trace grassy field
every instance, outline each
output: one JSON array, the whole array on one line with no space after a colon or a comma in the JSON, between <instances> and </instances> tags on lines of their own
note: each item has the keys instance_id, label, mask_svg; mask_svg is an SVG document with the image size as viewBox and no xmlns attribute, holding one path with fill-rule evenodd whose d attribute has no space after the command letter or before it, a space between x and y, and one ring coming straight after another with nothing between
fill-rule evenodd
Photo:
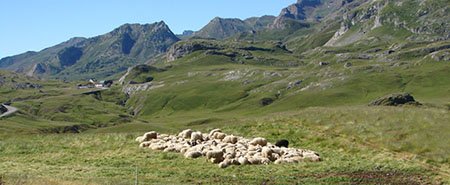
<instances>
[{"instance_id":1,"label":"grassy field","mask_svg":"<svg viewBox=\"0 0 450 185\"><path fill-rule=\"evenodd\" d=\"M449 144L441 141L449 136L447 131L449 118L448 110L431 108L427 109L414 108L358 107L341 107L337 108L309 108L305 110L278 114L262 117L220 122L205 126L197 126L198 129L205 132L212 128L219 127L227 133L249 137L266 137L271 143L282 138L288 139L293 147L308 149L320 152L323 162L304 162L297 164L272 165L232 166L222 170L216 165L206 162L204 158L194 159L186 159L179 153L166 153L139 148L134 138L150 129L175 134L178 130L167 130L149 125L137 129L136 124L130 123L130 133L106 133L117 131L111 128L92 130L97 133L74 134L0 135L0 173L7 184L132 184L135 179L135 165L139 166L139 180L142 184L149 183L191 184L202 183L248 184L275 183L288 184L295 183L312 184L355 183L403 183L408 184L441 183L449 183ZM121 126L126 129L127 124Z\"/></svg>"}]
</instances>

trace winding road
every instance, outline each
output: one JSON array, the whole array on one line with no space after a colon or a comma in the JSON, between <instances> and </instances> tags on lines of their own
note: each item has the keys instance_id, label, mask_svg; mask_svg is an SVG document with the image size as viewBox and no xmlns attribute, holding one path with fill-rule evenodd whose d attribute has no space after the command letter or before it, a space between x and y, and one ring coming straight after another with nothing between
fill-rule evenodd
<instances>
[{"instance_id":1,"label":"winding road","mask_svg":"<svg viewBox=\"0 0 450 185\"><path fill-rule=\"evenodd\" d=\"M7 110L7 112L4 112L1 116L0 114L0 119L14 113L18 111L18 109L14 107L2 104Z\"/></svg>"}]
</instances>

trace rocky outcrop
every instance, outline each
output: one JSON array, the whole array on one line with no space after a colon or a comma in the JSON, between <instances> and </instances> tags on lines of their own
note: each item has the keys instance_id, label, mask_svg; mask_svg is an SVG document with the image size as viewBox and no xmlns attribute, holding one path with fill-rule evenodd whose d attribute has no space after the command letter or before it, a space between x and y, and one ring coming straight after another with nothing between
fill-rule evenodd
<instances>
[{"instance_id":1,"label":"rocky outcrop","mask_svg":"<svg viewBox=\"0 0 450 185\"><path fill-rule=\"evenodd\" d=\"M415 41L432 41L445 40L450 38L450 25L448 21L450 19L450 15L448 5L442 2L428 2L415 0L413 1L400 0L398 1L370 1L348 12L343 15L343 20L339 29L329 41L324 46L343 46L361 40L373 30L386 25L393 26L386 29L391 29L393 33L397 31L407 30L413 33L408 39ZM347 32L356 25L360 25L357 31ZM403 32L397 35L405 35Z\"/></svg>"},{"instance_id":2,"label":"rocky outcrop","mask_svg":"<svg viewBox=\"0 0 450 185\"><path fill-rule=\"evenodd\" d=\"M408 93L396 93L394 94L390 94L388 95L373 101L368 104L370 106L391 106L410 105L422 105L418 102L416 102L414 98Z\"/></svg>"},{"instance_id":3,"label":"rocky outcrop","mask_svg":"<svg viewBox=\"0 0 450 185\"><path fill-rule=\"evenodd\" d=\"M73 65L80 59L83 54L83 52L81 48L76 47L72 46L64 49L59 52L58 53L57 57L58 55L59 62L61 66L69 66Z\"/></svg>"},{"instance_id":4,"label":"rocky outcrop","mask_svg":"<svg viewBox=\"0 0 450 185\"><path fill-rule=\"evenodd\" d=\"M168 50L166 54L167 59L167 63L183 57L193 52L201 50L218 49L222 49L223 47L219 45L212 42L203 42L201 40L197 41L187 41L178 43L171 46Z\"/></svg>"},{"instance_id":5,"label":"rocky outcrop","mask_svg":"<svg viewBox=\"0 0 450 185\"><path fill-rule=\"evenodd\" d=\"M234 18L223 18L217 17L212 20L205 26L201 29L193 34L195 37L204 38L211 38L221 40L240 33L245 32L250 32L254 33L256 31L262 30L266 28L273 23L276 17L270 16L263 16L261 17L253 17L243 20L238 19Z\"/></svg>"},{"instance_id":6,"label":"rocky outcrop","mask_svg":"<svg viewBox=\"0 0 450 185\"><path fill-rule=\"evenodd\" d=\"M0 114L2 114L8 111L7 108L0 104Z\"/></svg>"},{"instance_id":7,"label":"rocky outcrop","mask_svg":"<svg viewBox=\"0 0 450 185\"><path fill-rule=\"evenodd\" d=\"M286 8L282 9L281 13L279 15L274 21L272 27L277 28L283 28L284 26L283 21L287 19L299 20L316 21L320 20L325 17L335 12L345 5L352 2L354 0L334 0L326 2L319 0L298 0L297 3L291 5Z\"/></svg>"}]
</instances>

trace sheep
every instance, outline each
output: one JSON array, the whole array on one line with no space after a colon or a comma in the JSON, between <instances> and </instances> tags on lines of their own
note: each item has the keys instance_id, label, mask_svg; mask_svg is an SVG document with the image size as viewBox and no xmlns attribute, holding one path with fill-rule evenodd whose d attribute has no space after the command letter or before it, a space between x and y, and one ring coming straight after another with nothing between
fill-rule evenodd
<instances>
[{"instance_id":1,"label":"sheep","mask_svg":"<svg viewBox=\"0 0 450 185\"><path fill-rule=\"evenodd\" d=\"M209 160L214 163L218 163L223 161L224 159L223 154L224 156L224 152L220 150L215 150L217 151L208 151L206 154L207 160Z\"/></svg>"},{"instance_id":2,"label":"sheep","mask_svg":"<svg viewBox=\"0 0 450 185\"><path fill-rule=\"evenodd\" d=\"M200 132L195 132L191 133L191 137L190 135L191 141L203 140L202 133Z\"/></svg>"},{"instance_id":3,"label":"sheep","mask_svg":"<svg viewBox=\"0 0 450 185\"><path fill-rule=\"evenodd\" d=\"M194 132L190 129L185 129L187 130L182 130L184 131L180 132L178 136L184 138L190 138L192 133Z\"/></svg>"},{"instance_id":4,"label":"sheep","mask_svg":"<svg viewBox=\"0 0 450 185\"><path fill-rule=\"evenodd\" d=\"M150 146L151 142L147 142L149 141L140 143L139 147L142 148L144 148Z\"/></svg>"},{"instance_id":5,"label":"sheep","mask_svg":"<svg viewBox=\"0 0 450 185\"><path fill-rule=\"evenodd\" d=\"M150 146L151 149L154 150L163 150L167 147L166 146L159 144L152 143Z\"/></svg>"},{"instance_id":6,"label":"sheep","mask_svg":"<svg viewBox=\"0 0 450 185\"><path fill-rule=\"evenodd\" d=\"M176 149L173 147L168 147L164 149L163 152L176 152Z\"/></svg>"},{"instance_id":7,"label":"sheep","mask_svg":"<svg viewBox=\"0 0 450 185\"><path fill-rule=\"evenodd\" d=\"M263 138L257 137L259 138L254 138L250 143L251 145L255 145L256 147L256 145L265 146L267 145L267 140L264 138Z\"/></svg>"},{"instance_id":8,"label":"sheep","mask_svg":"<svg viewBox=\"0 0 450 185\"><path fill-rule=\"evenodd\" d=\"M136 138L135 141L140 143L144 142L144 138L145 140L144 136L140 136Z\"/></svg>"},{"instance_id":9,"label":"sheep","mask_svg":"<svg viewBox=\"0 0 450 185\"><path fill-rule=\"evenodd\" d=\"M221 162L217 165L221 168L225 168L230 164L228 163L223 161Z\"/></svg>"},{"instance_id":10,"label":"sheep","mask_svg":"<svg viewBox=\"0 0 450 185\"><path fill-rule=\"evenodd\" d=\"M261 154L262 152L262 157L267 158L272 157L272 155L273 151L269 148L267 147L265 147L263 148Z\"/></svg>"},{"instance_id":11,"label":"sheep","mask_svg":"<svg viewBox=\"0 0 450 185\"><path fill-rule=\"evenodd\" d=\"M203 155L199 152L197 151L189 151L184 154L185 158L197 158Z\"/></svg>"},{"instance_id":12,"label":"sheep","mask_svg":"<svg viewBox=\"0 0 450 185\"><path fill-rule=\"evenodd\" d=\"M303 152L303 159L308 160L313 162L317 162L322 160L321 159L319 155L319 154L316 153L311 151L312 152Z\"/></svg>"},{"instance_id":13,"label":"sheep","mask_svg":"<svg viewBox=\"0 0 450 185\"><path fill-rule=\"evenodd\" d=\"M249 162L247 158L245 157L240 157L239 156L238 161L241 165L245 165L250 163Z\"/></svg>"},{"instance_id":14,"label":"sheep","mask_svg":"<svg viewBox=\"0 0 450 185\"><path fill-rule=\"evenodd\" d=\"M238 142L238 137L231 135L224 137L222 141L222 142L235 144L236 143Z\"/></svg>"},{"instance_id":15,"label":"sheep","mask_svg":"<svg viewBox=\"0 0 450 185\"><path fill-rule=\"evenodd\" d=\"M182 148L180 151L180 153L186 153L188 149L189 148Z\"/></svg>"},{"instance_id":16,"label":"sheep","mask_svg":"<svg viewBox=\"0 0 450 185\"><path fill-rule=\"evenodd\" d=\"M260 158L250 157L249 159L248 157L248 162L251 164L261 164L261 159Z\"/></svg>"},{"instance_id":17,"label":"sheep","mask_svg":"<svg viewBox=\"0 0 450 185\"><path fill-rule=\"evenodd\" d=\"M276 164L287 163L297 163L303 161L321 161L320 155L313 151L293 148L288 148L288 140L281 140L274 144L268 143L266 139L258 137L251 140L241 137L222 133L220 129L214 129L208 134L198 132L194 132L190 129L186 129L179 133L178 136L163 134L159 134L153 131L145 133L144 136L138 136L135 140L140 143L139 147L148 147L154 150L162 150L165 152L178 152L183 153L185 158L194 158L206 156L206 160L219 165L220 168L225 168L230 165L263 164L268 164L272 162Z\"/></svg>"},{"instance_id":18,"label":"sheep","mask_svg":"<svg viewBox=\"0 0 450 185\"><path fill-rule=\"evenodd\" d=\"M153 139L157 139L157 132L153 131L145 133L143 137L144 137L144 140L142 141L149 141Z\"/></svg>"},{"instance_id":19,"label":"sheep","mask_svg":"<svg viewBox=\"0 0 450 185\"><path fill-rule=\"evenodd\" d=\"M219 129L214 129L210 131L209 136L212 137L213 136L215 132L223 132Z\"/></svg>"},{"instance_id":20,"label":"sheep","mask_svg":"<svg viewBox=\"0 0 450 185\"><path fill-rule=\"evenodd\" d=\"M280 140L276 142L275 146L280 147L284 147L288 148L289 142L288 140L283 139L281 140Z\"/></svg>"},{"instance_id":21,"label":"sheep","mask_svg":"<svg viewBox=\"0 0 450 185\"><path fill-rule=\"evenodd\" d=\"M213 135L213 138L221 140L225 138L227 135L224 133L219 132L215 132Z\"/></svg>"}]
</instances>

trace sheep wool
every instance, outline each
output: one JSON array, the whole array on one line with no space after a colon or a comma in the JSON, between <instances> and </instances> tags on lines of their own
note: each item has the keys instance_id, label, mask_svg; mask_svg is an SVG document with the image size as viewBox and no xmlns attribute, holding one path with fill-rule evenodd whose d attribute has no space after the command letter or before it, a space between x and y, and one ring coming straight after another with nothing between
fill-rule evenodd
<instances>
[{"instance_id":1,"label":"sheep wool","mask_svg":"<svg viewBox=\"0 0 450 185\"><path fill-rule=\"evenodd\" d=\"M267 140L263 138L259 137L255 138L250 142L251 145L255 145L266 146L267 144Z\"/></svg>"},{"instance_id":2,"label":"sheep wool","mask_svg":"<svg viewBox=\"0 0 450 185\"><path fill-rule=\"evenodd\" d=\"M187 130L182 130L184 131L180 132L178 136L184 138L191 138L191 134L194 132L190 129L185 129Z\"/></svg>"},{"instance_id":3,"label":"sheep wool","mask_svg":"<svg viewBox=\"0 0 450 185\"><path fill-rule=\"evenodd\" d=\"M178 152L184 154L184 158L197 158L205 155L207 161L217 164L221 169L231 165L263 164L267 165L271 163L277 164L286 163L313 162L321 161L319 154L313 151L301 149L291 148L284 146L279 146L271 144L264 138L258 137L251 140L245 138L224 133L219 129L215 129L209 132L209 134L198 132L194 132L190 129L185 129L177 135L160 134L154 131L148 132L134 139L139 143L139 147L144 148L149 148L153 150L161 150L165 152Z\"/></svg>"},{"instance_id":4,"label":"sheep wool","mask_svg":"<svg viewBox=\"0 0 450 185\"><path fill-rule=\"evenodd\" d=\"M149 141L153 139L157 139L157 132L153 131L145 133L143 137L144 137L144 141Z\"/></svg>"},{"instance_id":5,"label":"sheep wool","mask_svg":"<svg viewBox=\"0 0 450 185\"><path fill-rule=\"evenodd\" d=\"M228 143L236 144L238 141L238 137L232 135L228 135L230 136L227 136L223 138L223 142Z\"/></svg>"},{"instance_id":6,"label":"sheep wool","mask_svg":"<svg viewBox=\"0 0 450 185\"><path fill-rule=\"evenodd\" d=\"M203 137L202 138L202 133L200 132L195 132L191 133L191 137L190 135L192 141L196 141L202 139Z\"/></svg>"},{"instance_id":7,"label":"sheep wool","mask_svg":"<svg viewBox=\"0 0 450 185\"><path fill-rule=\"evenodd\" d=\"M184 158L197 158L203 155L199 152L197 151L188 151L190 152L186 152L184 156L186 157Z\"/></svg>"}]
</instances>

